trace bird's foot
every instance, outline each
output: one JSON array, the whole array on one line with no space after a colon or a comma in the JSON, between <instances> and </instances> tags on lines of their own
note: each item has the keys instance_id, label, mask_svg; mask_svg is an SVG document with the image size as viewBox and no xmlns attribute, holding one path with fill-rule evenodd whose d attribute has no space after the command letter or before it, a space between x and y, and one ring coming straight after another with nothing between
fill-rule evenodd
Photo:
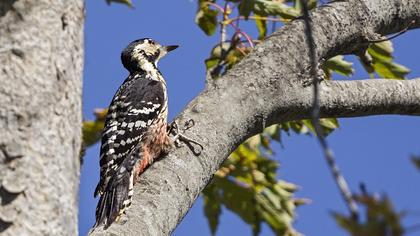
<instances>
[{"instance_id":1,"label":"bird's foot","mask_svg":"<svg viewBox=\"0 0 420 236\"><path fill-rule=\"evenodd\" d=\"M190 119L184 123L184 128L180 129L178 123L174 120L169 126L169 130L168 134L173 133L174 135L173 141L176 147L180 147L181 146L180 141L185 143L193 152L196 156L200 155L202 151L205 148L199 142L192 139L183 134L187 130L191 128L195 125L194 119ZM196 146L197 146L201 149L200 150L196 150ZM179 131L182 130L182 133Z\"/></svg>"}]
</instances>

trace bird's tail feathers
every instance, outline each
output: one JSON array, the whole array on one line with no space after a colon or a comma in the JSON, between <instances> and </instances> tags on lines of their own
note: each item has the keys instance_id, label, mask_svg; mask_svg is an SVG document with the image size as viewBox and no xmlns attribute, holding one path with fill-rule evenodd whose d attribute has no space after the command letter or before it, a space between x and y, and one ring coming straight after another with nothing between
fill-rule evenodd
<instances>
[{"instance_id":1,"label":"bird's tail feathers","mask_svg":"<svg viewBox=\"0 0 420 236\"><path fill-rule=\"evenodd\" d=\"M98 227L103 224L105 229L107 228L122 215L125 211L131 204L132 197L133 193L134 173L133 169L130 171L117 171L108 183L106 188L100 197L99 202L96 209L96 222L93 228Z\"/></svg>"}]
</instances>

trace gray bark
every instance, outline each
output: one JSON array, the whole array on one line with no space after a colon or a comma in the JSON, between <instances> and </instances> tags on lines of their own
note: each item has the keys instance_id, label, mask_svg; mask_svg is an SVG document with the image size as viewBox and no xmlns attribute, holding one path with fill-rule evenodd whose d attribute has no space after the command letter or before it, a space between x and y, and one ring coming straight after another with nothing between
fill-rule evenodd
<instances>
[{"instance_id":1,"label":"gray bark","mask_svg":"<svg viewBox=\"0 0 420 236\"><path fill-rule=\"evenodd\" d=\"M78 191L80 166L78 157L81 143L81 101L82 85L84 8L82 0L40 0L36 1L26 0L1 0L0 5L0 137L0 235L77 235Z\"/></svg>"},{"instance_id":2,"label":"gray bark","mask_svg":"<svg viewBox=\"0 0 420 236\"><path fill-rule=\"evenodd\" d=\"M303 86L304 82L310 81L308 48L305 42L304 25L302 20L295 20L278 31L258 45L251 54L232 69L222 78L207 86L201 94L194 99L176 119L180 125L189 119L194 119L196 125L185 133L199 141L205 146L200 156L195 156L186 146L175 149L165 158L151 166L141 177L134 189L135 193L133 205L121 221L112 225L107 231L97 230L90 235L169 235L188 211L199 194L208 183L219 166L237 146L247 138L262 131L266 126L296 119L309 118L312 98L312 88ZM339 54L349 54L360 48L366 47L368 40L377 39L381 36L398 32L415 20L410 28L418 28L420 24L420 5L418 0L357 0L335 2L328 6L316 9L312 15L317 60L326 59ZM420 115L420 79L408 81L382 80L348 81L323 81L320 86L321 113L323 117L346 117L389 114Z\"/></svg>"}]
</instances>

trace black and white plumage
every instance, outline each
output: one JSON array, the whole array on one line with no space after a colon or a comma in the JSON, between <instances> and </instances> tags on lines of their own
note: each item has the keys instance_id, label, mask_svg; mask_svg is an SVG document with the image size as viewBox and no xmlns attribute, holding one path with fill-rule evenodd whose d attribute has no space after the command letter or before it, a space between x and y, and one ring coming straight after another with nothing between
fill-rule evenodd
<instances>
[{"instance_id":1,"label":"black and white plumage","mask_svg":"<svg viewBox=\"0 0 420 236\"><path fill-rule=\"evenodd\" d=\"M96 212L96 222L94 228L102 225L106 228L116 220L130 206L133 193L133 186L137 178L145 169L150 164L163 153L167 152L171 146L171 142L167 134L167 116L168 112L167 101L166 83L157 67L157 62L168 52L178 47L176 46L162 46L151 39L145 39L135 40L122 51L121 58L123 64L130 74L115 94L109 107L102 135L102 141L100 153L100 180L93 195L100 197Z\"/></svg>"}]
</instances>

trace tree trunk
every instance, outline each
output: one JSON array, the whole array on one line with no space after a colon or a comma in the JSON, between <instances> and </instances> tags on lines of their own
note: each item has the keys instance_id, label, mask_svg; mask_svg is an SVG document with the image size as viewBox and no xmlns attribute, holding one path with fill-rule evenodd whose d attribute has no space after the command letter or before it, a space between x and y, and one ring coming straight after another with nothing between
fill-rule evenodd
<instances>
[{"instance_id":1,"label":"tree trunk","mask_svg":"<svg viewBox=\"0 0 420 236\"><path fill-rule=\"evenodd\" d=\"M80 165L79 156L81 141L81 124L82 120L81 107L83 56L83 40L84 4L82 0L40 0L36 1L26 0L1 0L0 5L0 137L0 235L77 235L78 190Z\"/></svg>"},{"instance_id":2,"label":"tree trunk","mask_svg":"<svg viewBox=\"0 0 420 236\"><path fill-rule=\"evenodd\" d=\"M192 101L176 119L179 125L190 119L194 119L196 125L185 133L204 144L204 149L200 156L195 156L186 146L175 149L165 158L151 166L141 177L134 189L133 204L119 223L115 223L106 231L99 229L94 231L91 235L168 235L172 232L188 211L197 197L210 180L221 164L236 147L247 138L258 133L271 124L309 117L312 104L312 88L302 85L311 80L309 73L309 49L305 41L304 24L301 19L297 19L273 34L256 47L251 54L239 63L221 78L208 85L202 93ZM420 27L420 5L418 0L354 0L334 2L328 6L319 7L312 13L313 31L316 47L317 60L326 59L341 54L348 54L361 47L366 47L369 39L377 39L382 35L392 34L405 28L415 19L412 29ZM420 79L408 81L382 80L348 81L325 81L320 84L320 95L321 115L339 117L363 116L381 114L397 114L420 115Z\"/></svg>"}]
</instances>

